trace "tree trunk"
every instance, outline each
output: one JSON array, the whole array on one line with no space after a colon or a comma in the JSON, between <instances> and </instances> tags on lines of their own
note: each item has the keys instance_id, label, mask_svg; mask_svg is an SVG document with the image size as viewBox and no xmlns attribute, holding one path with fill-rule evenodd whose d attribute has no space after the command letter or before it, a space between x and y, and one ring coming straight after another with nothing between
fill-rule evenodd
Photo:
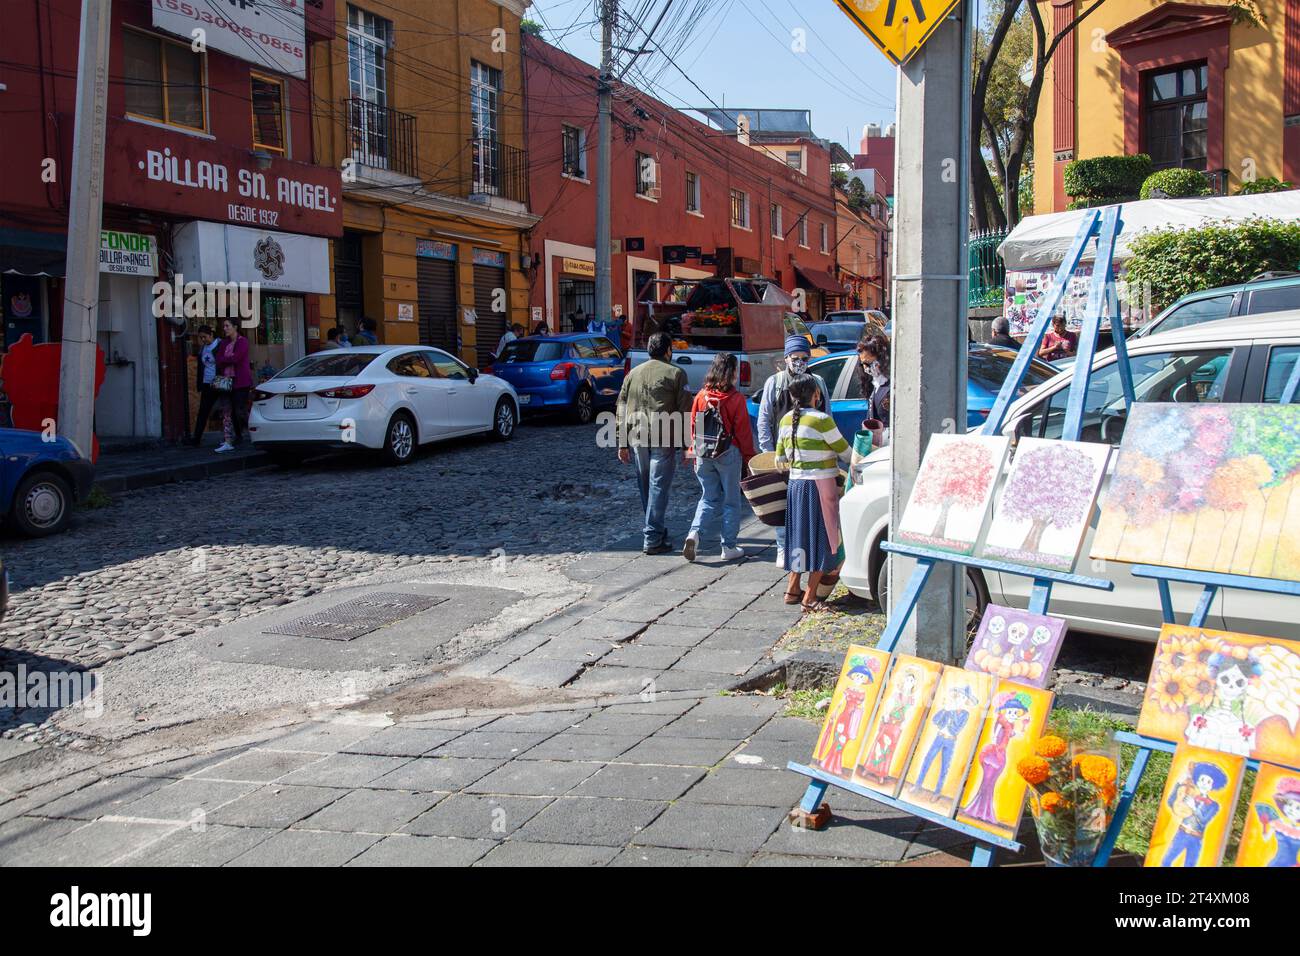
<instances>
[{"instance_id":1,"label":"tree trunk","mask_svg":"<svg viewBox=\"0 0 1300 956\"><path fill-rule=\"evenodd\" d=\"M947 500L943 505L934 529L932 533L932 537L942 537L947 523L952 504L951 500Z\"/></svg>"},{"instance_id":2,"label":"tree trunk","mask_svg":"<svg viewBox=\"0 0 1300 956\"><path fill-rule=\"evenodd\" d=\"M1021 547L1023 551L1038 552L1041 545L1041 540L1045 532L1051 525L1050 521L1043 519L1035 519L1026 535Z\"/></svg>"}]
</instances>

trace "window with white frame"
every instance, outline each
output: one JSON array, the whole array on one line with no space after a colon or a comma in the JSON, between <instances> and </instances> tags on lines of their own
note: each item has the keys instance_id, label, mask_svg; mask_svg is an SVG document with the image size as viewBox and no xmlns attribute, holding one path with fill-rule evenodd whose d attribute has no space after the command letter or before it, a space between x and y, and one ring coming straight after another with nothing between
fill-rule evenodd
<instances>
[{"instance_id":1,"label":"window with white frame","mask_svg":"<svg viewBox=\"0 0 1300 956\"><path fill-rule=\"evenodd\" d=\"M771 234L774 238L783 238L782 219L782 207L776 203L769 203L769 215Z\"/></svg>"},{"instance_id":2,"label":"window with white frame","mask_svg":"<svg viewBox=\"0 0 1300 956\"><path fill-rule=\"evenodd\" d=\"M787 150L785 153L785 160L787 165L792 168L800 169L802 165L802 154L801 150Z\"/></svg>"},{"instance_id":3,"label":"window with white frame","mask_svg":"<svg viewBox=\"0 0 1300 956\"><path fill-rule=\"evenodd\" d=\"M348 45L349 86L351 96L384 108L387 101L387 51L392 46L393 28L391 21L349 4L347 37Z\"/></svg>"},{"instance_id":4,"label":"window with white frame","mask_svg":"<svg viewBox=\"0 0 1300 956\"><path fill-rule=\"evenodd\" d=\"M808 236L807 219L806 214L799 216L798 223L798 243L801 247L808 248Z\"/></svg>"},{"instance_id":5,"label":"window with white frame","mask_svg":"<svg viewBox=\"0 0 1300 956\"><path fill-rule=\"evenodd\" d=\"M699 174L689 170L685 174L685 207L688 212L697 213L701 211L700 183Z\"/></svg>"},{"instance_id":6,"label":"window with white frame","mask_svg":"<svg viewBox=\"0 0 1300 956\"><path fill-rule=\"evenodd\" d=\"M586 135L584 128L563 124L562 129L563 169L564 175L580 179L586 179L585 158Z\"/></svg>"},{"instance_id":7,"label":"window with white frame","mask_svg":"<svg viewBox=\"0 0 1300 956\"><path fill-rule=\"evenodd\" d=\"M750 222L749 194L733 187L730 191L731 207L731 224L736 227L748 229Z\"/></svg>"},{"instance_id":8,"label":"window with white frame","mask_svg":"<svg viewBox=\"0 0 1300 956\"><path fill-rule=\"evenodd\" d=\"M470 77L473 186L475 193L496 194L500 188L499 110L502 74L500 70L472 59Z\"/></svg>"}]
</instances>

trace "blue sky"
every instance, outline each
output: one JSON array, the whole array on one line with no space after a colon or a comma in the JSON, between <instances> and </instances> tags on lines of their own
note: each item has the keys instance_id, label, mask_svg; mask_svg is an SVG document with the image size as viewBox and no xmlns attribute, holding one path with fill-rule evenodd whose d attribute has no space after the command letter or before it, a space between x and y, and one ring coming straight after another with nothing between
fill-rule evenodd
<instances>
[{"instance_id":1,"label":"blue sky","mask_svg":"<svg viewBox=\"0 0 1300 956\"><path fill-rule=\"evenodd\" d=\"M673 31L667 18L654 37L668 40L668 53L704 93L725 107L810 109L816 135L839 142L855 153L864 123L894 123L895 68L830 0L675 0L671 12L704 9L683 38L684 21ZM527 16L543 24L545 38L591 64L599 63L599 35L595 0L535 0ZM643 76L631 73L626 80L676 107L710 105L705 97L662 56L640 58L654 87L649 89ZM663 7L664 0L620 0L625 17L641 13L640 23L648 30ZM801 40L806 52L794 52Z\"/></svg>"}]
</instances>

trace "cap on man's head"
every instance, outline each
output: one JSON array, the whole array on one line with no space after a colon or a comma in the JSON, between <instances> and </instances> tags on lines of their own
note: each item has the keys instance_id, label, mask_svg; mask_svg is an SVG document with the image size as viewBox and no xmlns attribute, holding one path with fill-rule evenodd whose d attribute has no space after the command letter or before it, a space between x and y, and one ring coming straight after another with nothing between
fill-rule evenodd
<instances>
[{"instance_id":1,"label":"cap on man's head","mask_svg":"<svg viewBox=\"0 0 1300 956\"><path fill-rule=\"evenodd\" d=\"M786 357L799 353L811 354L811 349L806 337L796 334L792 334L785 339L784 354Z\"/></svg>"}]
</instances>

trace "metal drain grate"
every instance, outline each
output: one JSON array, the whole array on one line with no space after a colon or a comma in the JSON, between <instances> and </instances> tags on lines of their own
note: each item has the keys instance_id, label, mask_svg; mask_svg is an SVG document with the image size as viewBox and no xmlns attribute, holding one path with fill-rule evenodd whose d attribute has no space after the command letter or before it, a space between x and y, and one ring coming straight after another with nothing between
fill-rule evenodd
<instances>
[{"instance_id":1,"label":"metal drain grate","mask_svg":"<svg viewBox=\"0 0 1300 956\"><path fill-rule=\"evenodd\" d=\"M301 617L268 629L263 633L341 641L350 641L383 626L399 621L447 601L447 597L394 593L379 593L345 602L331 608Z\"/></svg>"}]
</instances>

